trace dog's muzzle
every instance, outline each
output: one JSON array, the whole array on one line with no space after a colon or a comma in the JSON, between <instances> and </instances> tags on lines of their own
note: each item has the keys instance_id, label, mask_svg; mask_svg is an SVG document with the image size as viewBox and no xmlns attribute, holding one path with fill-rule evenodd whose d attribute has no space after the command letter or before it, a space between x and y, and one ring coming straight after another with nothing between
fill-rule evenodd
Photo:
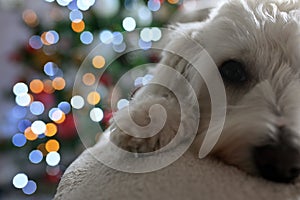
<instances>
[{"instance_id":1,"label":"dog's muzzle","mask_svg":"<svg viewBox=\"0 0 300 200\"><path fill-rule=\"evenodd\" d=\"M294 181L300 174L300 147L296 145L299 139L295 137L296 133L294 133L290 130L285 128L279 128L278 140L275 142L254 148L253 154L254 162L261 176L269 180L277 182L284 182L286 183Z\"/></svg>"}]
</instances>

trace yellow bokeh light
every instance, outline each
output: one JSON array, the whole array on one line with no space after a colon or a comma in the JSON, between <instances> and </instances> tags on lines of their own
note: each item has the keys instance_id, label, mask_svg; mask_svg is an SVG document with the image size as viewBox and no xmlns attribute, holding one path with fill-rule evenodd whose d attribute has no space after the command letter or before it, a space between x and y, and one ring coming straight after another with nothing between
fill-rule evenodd
<instances>
[{"instance_id":1,"label":"yellow bokeh light","mask_svg":"<svg viewBox=\"0 0 300 200\"><path fill-rule=\"evenodd\" d=\"M95 56L92 61L94 67L99 69L103 67L104 67L105 63L105 60L103 56Z\"/></svg>"},{"instance_id":2,"label":"yellow bokeh light","mask_svg":"<svg viewBox=\"0 0 300 200\"><path fill-rule=\"evenodd\" d=\"M54 136L57 132L57 126L55 124L51 123L47 123L46 126L45 136L46 135L48 137Z\"/></svg>"},{"instance_id":3,"label":"yellow bokeh light","mask_svg":"<svg viewBox=\"0 0 300 200\"><path fill-rule=\"evenodd\" d=\"M90 92L87 97L87 100L89 104L94 105L98 104L100 101L100 95L99 93L94 91L95 92Z\"/></svg>"},{"instance_id":4,"label":"yellow bokeh light","mask_svg":"<svg viewBox=\"0 0 300 200\"><path fill-rule=\"evenodd\" d=\"M29 10L25 10L23 13L22 17L25 23L30 26L33 27L37 26L39 22L38 23L38 18L36 14L33 10L27 9Z\"/></svg>"},{"instance_id":5,"label":"yellow bokeh light","mask_svg":"<svg viewBox=\"0 0 300 200\"><path fill-rule=\"evenodd\" d=\"M38 145L37 148L39 150L42 152L43 156L46 156L48 153L45 147L45 145L46 144L42 143Z\"/></svg>"},{"instance_id":6,"label":"yellow bokeh light","mask_svg":"<svg viewBox=\"0 0 300 200\"><path fill-rule=\"evenodd\" d=\"M60 146L58 141L54 139L52 139L48 141L47 142L45 145L45 149L49 152L57 152L59 150Z\"/></svg>"},{"instance_id":7,"label":"yellow bokeh light","mask_svg":"<svg viewBox=\"0 0 300 200\"><path fill-rule=\"evenodd\" d=\"M44 83L44 92L45 92L49 94L53 93L54 92L54 88L52 86L52 81L50 80L45 80Z\"/></svg>"},{"instance_id":8,"label":"yellow bokeh light","mask_svg":"<svg viewBox=\"0 0 300 200\"><path fill-rule=\"evenodd\" d=\"M26 138L26 139L32 141L37 139L38 137L38 135L34 133L33 132L31 129L31 127L29 127L25 129L24 134Z\"/></svg>"},{"instance_id":9,"label":"yellow bokeh light","mask_svg":"<svg viewBox=\"0 0 300 200\"><path fill-rule=\"evenodd\" d=\"M57 90L63 90L66 84L65 80L61 77L56 77L52 82L52 87Z\"/></svg>"},{"instance_id":10,"label":"yellow bokeh light","mask_svg":"<svg viewBox=\"0 0 300 200\"><path fill-rule=\"evenodd\" d=\"M62 115L61 118L55 121L55 123L60 124L64 122L66 118L65 112L64 114L62 111Z\"/></svg>"},{"instance_id":11,"label":"yellow bokeh light","mask_svg":"<svg viewBox=\"0 0 300 200\"><path fill-rule=\"evenodd\" d=\"M30 89L32 92L37 94L42 92L44 89L44 84L41 80L35 79L31 81L30 84Z\"/></svg>"},{"instance_id":12,"label":"yellow bokeh light","mask_svg":"<svg viewBox=\"0 0 300 200\"><path fill-rule=\"evenodd\" d=\"M95 80L95 76L91 73L86 73L82 78L83 83L88 86L90 86L94 84L96 79Z\"/></svg>"},{"instance_id":13,"label":"yellow bokeh light","mask_svg":"<svg viewBox=\"0 0 300 200\"><path fill-rule=\"evenodd\" d=\"M80 20L81 21L76 21L72 22L71 26L73 31L78 33L82 32L85 28L85 24L84 21Z\"/></svg>"},{"instance_id":14,"label":"yellow bokeh light","mask_svg":"<svg viewBox=\"0 0 300 200\"><path fill-rule=\"evenodd\" d=\"M176 4L180 1L178 0L169 0L167 1L171 4Z\"/></svg>"}]
</instances>

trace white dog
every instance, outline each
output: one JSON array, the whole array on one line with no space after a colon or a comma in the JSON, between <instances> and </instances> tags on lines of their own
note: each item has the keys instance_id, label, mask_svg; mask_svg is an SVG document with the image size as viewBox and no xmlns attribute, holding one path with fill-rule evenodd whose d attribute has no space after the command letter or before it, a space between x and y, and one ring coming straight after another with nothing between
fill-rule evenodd
<instances>
[{"instance_id":1,"label":"white dog","mask_svg":"<svg viewBox=\"0 0 300 200\"><path fill-rule=\"evenodd\" d=\"M211 12L207 20L183 24L179 24L176 29L199 43L206 50L217 65L225 86L228 105L225 124L221 136L210 154L219 158L229 164L234 165L252 174L258 174L267 179L280 182L291 182L300 174L300 78L299 74L300 66L300 2L296 0L228 0ZM182 92L186 97L183 104L188 112L182 116L179 107L179 101L171 91L158 85L143 88L137 92L130 104L131 117L139 126L146 126L150 121L149 110L152 105L159 104L164 107L168 118L159 133L149 138L136 138L125 133L136 132L135 128L128 126L125 131L113 123L114 130L111 136L112 141L123 148L135 152L147 152L157 150L170 142L177 132L180 121L180 115L183 119L184 129L188 137L190 129L198 125L194 105L186 91L179 84L176 76L171 76L165 71L158 68L154 76L154 80L162 80ZM202 133L207 129L211 115L210 102L207 87L203 87L202 79L188 62L179 56L169 53L164 53L161 63L175 69L185 77L191 84L197 96L201 112L197 140L200 144L204 138ZM169 47L175 51L184 47L184 36L173 37ZM128 120L124 110L120 110L114 120L126 127ZM195 57L199 55L189 48L183 49ZM155 115L154 119L158 124L159 120ZM152 111L157 112L157 108Z\"/></svg>"}]
</instances>

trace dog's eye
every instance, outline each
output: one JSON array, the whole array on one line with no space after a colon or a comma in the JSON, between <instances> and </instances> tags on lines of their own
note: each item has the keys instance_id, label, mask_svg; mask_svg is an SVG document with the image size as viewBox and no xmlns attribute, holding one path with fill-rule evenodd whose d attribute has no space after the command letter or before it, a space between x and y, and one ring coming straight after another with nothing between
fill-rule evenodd
<instances>
[{"instance_id":1,"label":"dog's eye","mask_svg":"<svg viewBox=\"0 0 300 200\"><path fill-rule=\"evenodd\" d=\"M219 70L221 75L223 79L232 83L238 83L245 82L247 79L247 75L243 64L237 61L231 60L224 62L221 66Z\"/></svg>"}]
</instances>

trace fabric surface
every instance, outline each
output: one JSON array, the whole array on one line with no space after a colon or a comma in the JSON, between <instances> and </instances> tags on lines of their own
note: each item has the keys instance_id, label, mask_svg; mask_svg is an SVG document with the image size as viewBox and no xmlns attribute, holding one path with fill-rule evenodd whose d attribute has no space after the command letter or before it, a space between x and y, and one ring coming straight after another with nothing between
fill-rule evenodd
<instances>
[{"instance_id":1,"label":"fabric surface","mask_svg":"<svg viewBox=\"0 0 300 200\"><path fill-rule=\"evenodd\" d=\"M226 165L219 161L209 158L200 160L194 153L187 151L182 157L172 164L160 170L154 172L139 174L125 173L110 168L104 165L95 158L107 150L105 147L98 144L84 152L68 168L62 178L54 198L56 200L80 199L119 200L154 200L158 199L171 200L191 200L195 199L208 200L258 200L262 199L269 200L296 200L300 199L300 183L292 184L282 184L270 182L258 177L250 176L234 167Z\"/></svg>"}]
</instances>

